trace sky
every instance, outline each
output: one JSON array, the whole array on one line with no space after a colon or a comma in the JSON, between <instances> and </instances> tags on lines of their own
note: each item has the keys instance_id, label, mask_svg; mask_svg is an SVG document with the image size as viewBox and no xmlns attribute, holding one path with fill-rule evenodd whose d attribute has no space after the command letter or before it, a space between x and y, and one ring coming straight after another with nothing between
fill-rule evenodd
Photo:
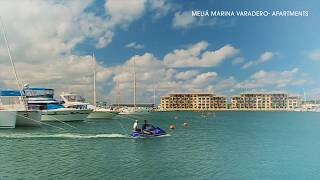
<instances>
[{"instance_id":1,"label":"sky","mask_svg":"<svg viewBox=\"0 0 320 180\"><path fill-rule=\"evenodd\" d=\"M133 64L134 60L137 77L137 103L152 103L155 89L157 104L160 96L175 92L207 92L230 96L249 91L281 91L300 96L305 92L309 99L320 98L320 38L319 34L320 30L320 1L314 0L297 1L287 0L267 0L263 1L247 0L236 1L230 0L205 0L201 1L191 0L95 0L82 1L44 0L1 0L0 5L0 15L5 27L12 55L21 81L33 87L43 87L54 88L57 96L63 92L78 92L92 101L93 81L93 53L96 59L98 99L112 103L133 103ZM191 11L203 11L295 11L308 11L308 17L226 17L192 16ZM16 89L17 85L10 65L5 42L2 36L0 42L0 89Z\"/></svg>"}]
</instances>

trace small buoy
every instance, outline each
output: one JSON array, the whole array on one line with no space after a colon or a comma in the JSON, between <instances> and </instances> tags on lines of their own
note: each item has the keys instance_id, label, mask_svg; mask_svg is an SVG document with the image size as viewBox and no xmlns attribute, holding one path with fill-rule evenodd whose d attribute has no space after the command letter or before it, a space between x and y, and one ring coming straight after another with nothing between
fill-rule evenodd
<instances>
[{"instance_id":1,"label":"small buoy","mask_svg":"<svg viewBox=\"0 0 320 180\"><path fill-rule=\"evenodd\" d=\"M188 125L189 124L185 122L184 124L183 122L183 127L187 127Z\"/></svg>"},{"instance_id":2,"label":"small buoy","mask_svg":"<svg viewBox=\"0 0 320 180\"><path fill-rule=\"evenodd\" d=\"M171 129L175 129L175 126L171 124L172 125L169 125L170 130Z\"/></svg>"}]
</instances>

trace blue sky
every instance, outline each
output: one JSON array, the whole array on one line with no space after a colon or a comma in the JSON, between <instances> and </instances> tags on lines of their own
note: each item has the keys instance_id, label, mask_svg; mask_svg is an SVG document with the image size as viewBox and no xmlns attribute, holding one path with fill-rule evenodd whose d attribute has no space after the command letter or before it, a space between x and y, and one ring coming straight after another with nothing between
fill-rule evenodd
<instances>
[{"instance_id":1,"label":"blue sky","mask_svg":"<svg viewBox=\"0 0 320 180\"><path fill-rule=\"evenodd\" d=\"M214 92L228 96L245 91L256 90L287 91L293 94L301 94L304 88L309 96L319 96L320 90L320 79L318 71L320 64L320 47L319 42L320 22L320 2L315 0L301 1L278 0L258 1L250 0L234 1L230 0L222 1L168 1L164 0L148 1L141 0L133 1L128 0L120 1L109 0L109 1L83 1L74 2L60 1L56 2L38 1L33 2L25 1L2 2L2 7L11 8L31 3L34 8L27 10L17 9L22 15L17 17L10 15L9 10L0 14L12 34L8 33L10 41L13 45L13 52L17 58L18 64L22 67L31 66L20 71L23 82L30 82L35 86L50 86L57 89L57 92L66 91L78 91L90 98L91 81L90 76L90 57L93 51L99 64L98 71L98 86L100 97L111 102L115 101L115 96L120 93L122 102L130 102L132 98L132 62L134 57L137 65L139 98L141 102L152 102L153 87L157 88L157 100L160 95L172 92ZM309 11L309 17L191 17L191 10L228 11L263 11L284 10ZM3 78L1 85L7 87L13 86L9 78ZM34 69L34 62L39 62L36 67L44 70L35 74ZM24 35L24 31L18 26L20 22L30 35ZM5 53L0 51L0 56L5 60ZM29 74L33 70L31 78L23 74ZM47 10L38 11L36 7ZM33 14L41 15L43 20ZM46 44L41 46L34 46L34 44ZM53 69L45 70L46 66ZM23 41L23 46L18 43ZM68 13L67 8L72 9ZM37 43L34 39L40 39ZM42 21L47 20L47 24Z\"/></svg>"}]
</instances>

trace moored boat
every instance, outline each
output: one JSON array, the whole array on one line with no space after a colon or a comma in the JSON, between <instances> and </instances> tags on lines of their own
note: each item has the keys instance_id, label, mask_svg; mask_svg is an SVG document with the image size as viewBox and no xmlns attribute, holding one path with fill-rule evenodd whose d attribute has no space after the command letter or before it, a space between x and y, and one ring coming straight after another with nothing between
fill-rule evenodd
<instances>
[{"instance_id":1,"label":"moored boat","mask_svg":"<svg viewBox=\"0 0 320 180\"><path fill-rule=\"evenodd\" d=\"M30 126L40 126L41 124L41 111L35 110L19 110L18 112L17 110L16 122L16 126L21 126L25 127Z\"/></svg>"},{"instance_id":2,"label":"moored boat","mask_svg":"<svg viewBox=\"0 0 320 180\"><path fill-rule=\"evenodd\" d=\"M0 110L0 128L15 128L16 124L16 118L17 112L14 110Z\"/></svg>"},{"instance_id":3,"label":"moored boat","mask_svg":"<svg viewBox=\"0 0 320 180\"><path fill-rule=\"evenodd\" d=\"M76 121L84 121L92 111L92 110L79 109L63 108L59 108L57 109L47 110L43 110L42 113L42 121L61 121L65 122Z\"/></svg>"},{"instance_id":4,"label":"moored boat","mask_svg":"<svg viewBox=\"0 0 320 180\"><path fill-rule=\"evenodd\" d=\"M21 91L17 90L4 90L0 92L0 95L3 109L14 109L16 112L16 126L38 126L40 125L41 117L41 112L37 110L29 110L27 106L28 105L25 105L22 99L24 95L23 93L21 96Z\"/></svg>"},{"instance_id":5,"label":"moored boat","mask_svg":"<svg viewBox=\"0 0 320 180\"><path fill-rule=\"evenodd\" d=\"M89 109L87 109L67 108L60 104L60 102L54 99L54 89L44 88L30 88L29 86L25 86L24 91L26 95L27 102L30 109L39 110L41 111L41 120L44 121L84 121L88 115L93 111Z\"/></svg>"},{"instance_id":6,"label":"moored boat","mask_svg":"<svg viewBox=\"0 0 320 180\"><path fill-rule=\"evenodd\" d=\"M111 119L115 116L119 114L119 112L113 111L114 110L104 108L96 107L93 111L87 118L92 119Z\"/></svg>"},{"instance_id":7,"label":"moored boat","mask_svg":"<svg viewBox=\"0 0 320 180\"><path fill-rule=\"evenodd\" d=\"M60 97L62 104L65 108L72 108L80 110L89 110L91 111L87 118L92 119L110 119L117 115L119 113L110 109L99 107L94 106L96 105L90 105L89 103L85 102L85 98L80 95L81 94L71 93L64 93L60 95Z\"/></svg>"},{"instance_id":8,"label":"moored boat","mask_svg":"<svg viewBox=\"0 0 320 180\"><path fill-rule=\"evenodd\" d=\"M126 107L121 109L119 114L122 115L145 115L150 113L151 111L152 110L148 108L132 107Z\"/></svg>"}]
</instances>

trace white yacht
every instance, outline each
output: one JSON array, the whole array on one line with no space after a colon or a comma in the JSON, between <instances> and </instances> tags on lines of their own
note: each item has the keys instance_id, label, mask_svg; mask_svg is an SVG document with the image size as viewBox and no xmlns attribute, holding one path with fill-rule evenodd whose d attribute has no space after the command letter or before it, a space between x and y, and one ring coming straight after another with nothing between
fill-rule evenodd
<instances>
[{"instance_id":1,"label":"white yacht","mask_svg":"<svg viewBox=\"0 0 320 180\"><path fill-rule=\"evenodd\" d=\"M87 109L92 111L88 116L87 118L92 119L110 119L117 115L119 113L117 112L116 112L111 109L104 108L95 106L96 105L90 105L90 104L85 102L85 98L78 94L74 93L63 93L60 97L63 106L67 108L73 108L83 110Z\"/></svg>"},{"instance_id":2,"label":"white yacht","mask_svg":"<svg viewBox=\"0 0 320 180\"><path fill-rule=\"evenodd\" d=\"M93 119L111 119L115 116L119 114L119 112L113 110L109 108L110 109L99 107L95 107L92 113L90 113L90 115L86 118Z\"/></svg>"},{"instance_id":3,"label":"white yacht","mask_svg":"<svg viewBox=\"0 0 320 180\"><path fill-rule=\"evenodd\" d=\"M121 108L121 110L119 114L122 115L143 115L148 114L152 111L151 110L150 108L138 107L123 107L125 108Z\"/></svg>"},{"instance_id":4,"label":"white yacht","mask_svg":"<svg viewBox=\"0 0 320 180\"><path fill-rule=\"evenodd\" d=\"M39 126L41 122L41 112L37 110L28 110L28 108L26 104L25 105L22 99L24 95L21 95L21 92L17 90L4 90L0 92L1 104L3 109L8 109L15 110L16 112L16 126Z\"/></svg>"},{"instance_id":5,"label":"white yacht","mask_svg":"<svg viewBox=\"0 0 320 180\"><path fill-rule=\"evenodd\" d=\"M0 110L0 128L15 128L16 124L16 116L17 112L14 110Z\"/></svg>"},{"instance_id":6,"label":"white yacht","mask_svg":"<svg viewBox=\"0 0 320 180\"><path fill-rule=\"evenodd\" d=\"M85 120L88 115L93 111L89 109L84 109L68 108L64 107L60 102L54 99L54 89L44 88L32 88L26 87L24 90L27 98L28 106L31 109L40 110L41 112L41 120L44 121L81 121Z\"/></svg>"}]
</instances>

